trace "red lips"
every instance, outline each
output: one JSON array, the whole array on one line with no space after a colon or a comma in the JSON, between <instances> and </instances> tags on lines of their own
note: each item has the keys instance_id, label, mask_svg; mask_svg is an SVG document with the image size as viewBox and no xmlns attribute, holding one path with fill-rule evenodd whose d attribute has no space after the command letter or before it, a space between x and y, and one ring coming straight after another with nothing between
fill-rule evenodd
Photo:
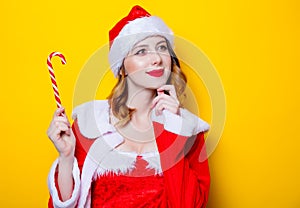
<instances>
[{"instance_id":1,"label":"red lips","mask_svg":"<svg viewBox=\"0 0 300 208\"><path fill-rule=\"evenodd\" d=\"M154 70L147 72L145 72L151 76L156 77L161 77L164 73L164 69L157 69L159 70Z\"/></svg>"}]
</instances>

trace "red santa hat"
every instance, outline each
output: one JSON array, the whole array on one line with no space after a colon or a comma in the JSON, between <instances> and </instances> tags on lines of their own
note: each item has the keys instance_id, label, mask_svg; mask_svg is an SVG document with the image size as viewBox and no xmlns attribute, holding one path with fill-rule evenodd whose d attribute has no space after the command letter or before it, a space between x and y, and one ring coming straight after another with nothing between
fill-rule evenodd
<instances>
[{"instance_id":1,"label":"red santa hat","mask_svg":"<svg viewBox=\"0 0 300 208\"><path fill-rule=\"evenodd\" d=\"M135 44L149 36L158 35L165 37L170 43L173 47L173 33L163 21L163 20L156 16L152 16L145 10L139 6L134 6L131 10L128 15L119 21L109 32L110 49L109 54L109 58L110 66L115 76L117 76L124 59Z\"/></svg>"}]
</instances>

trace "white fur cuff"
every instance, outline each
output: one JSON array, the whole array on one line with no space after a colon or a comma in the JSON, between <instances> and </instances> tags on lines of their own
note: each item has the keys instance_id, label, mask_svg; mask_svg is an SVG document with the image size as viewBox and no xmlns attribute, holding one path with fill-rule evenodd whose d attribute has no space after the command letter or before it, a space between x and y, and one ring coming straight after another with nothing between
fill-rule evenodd
<instances>
[{"instance_id":1,"label":"white fur cuff","mask_svg":"<svg viewBox=\"0 0 300 208\"><path fill-rule=\"evenodd\" d=\"M183 136L189 137L193 135L196 135L201 132L205 132L205 131L209 130L209 124L187 110L182 108L180 108L180 115L177 115L167 110L163 110L163 114L159 116L156 116L154 111L152 111L152 120L162 124L164 124L164 129L170 132Z\"/></svg>"},{"instance_id":2,"label":"white fur cuff","mask_svg":"<svg viewBox=\"0 0 300 208\"><path fill-rule=\"evenodd\" d=\"M78 164L76 158L75 159L73 165L73 169L72 173L74 182L74 187L72 195L70 199L64 202L59 199L58 190L56 189L55 180L55 174L58 164L58 159L55 160L50 170L48 177L48 186L50 193L51 194L54 208L73 208L76 206L79 195L80 183L80 172L78 166Z\"/></svg>"}]
</instances>

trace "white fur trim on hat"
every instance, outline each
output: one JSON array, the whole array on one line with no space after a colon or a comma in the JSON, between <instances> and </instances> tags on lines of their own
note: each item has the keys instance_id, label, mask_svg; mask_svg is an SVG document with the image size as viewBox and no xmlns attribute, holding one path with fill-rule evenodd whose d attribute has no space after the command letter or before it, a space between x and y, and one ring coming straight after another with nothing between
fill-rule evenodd
<instances>
[{"instance_id":1,"label":"white fur trim on hat","mask_svg":"<svg viewBox=\"0 0 300 208\"><path fill-rule=\"evenodd\" d=\"M165 37L170 43L173 47L173 33L163 21L163 20L158 17L154 16L145 17L136 19L132 21L125 25L118 35L114 40L109 52L109 58L110 66L115 76L117 76L119 68L120 68L124 59L135 44L149 36L158 35Z\"/></svg>"}]
</instances>

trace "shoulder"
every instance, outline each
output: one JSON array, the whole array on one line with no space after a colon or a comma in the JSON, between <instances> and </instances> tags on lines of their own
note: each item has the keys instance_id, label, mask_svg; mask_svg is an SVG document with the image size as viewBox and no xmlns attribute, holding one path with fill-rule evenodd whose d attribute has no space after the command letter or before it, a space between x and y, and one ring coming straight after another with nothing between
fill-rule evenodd
<instances>
[{"instance_id":1,"label":"shoulder","mask_svg":"<svg viewBox=\"0 0 300 208\"><path fill-rule=\"evenodd\" d=\"M113 131L115 130L113 126L110 124L109 119L109 109L110 111L108 100L94 100L82 104L74 108L72 114L72 118L77 121L79 130L80 130L81 134L87 138L88 138L92 139L97 138L108 132Z\"/></svg>"},{"instance_id":2,"label":"shoulder","mask_svg":"<svg viewBox=\"0 0 300 208\"><path fill-rule=\"evenodd\" d=\"M72 116L74 119L74 115L76 117L78 113L82 112L86 112L90 111L90 109L104 110L109 108L108 100L91 100L93 101L86 102L77 106L73 109Z\"/></svg>"}]
</instances>

